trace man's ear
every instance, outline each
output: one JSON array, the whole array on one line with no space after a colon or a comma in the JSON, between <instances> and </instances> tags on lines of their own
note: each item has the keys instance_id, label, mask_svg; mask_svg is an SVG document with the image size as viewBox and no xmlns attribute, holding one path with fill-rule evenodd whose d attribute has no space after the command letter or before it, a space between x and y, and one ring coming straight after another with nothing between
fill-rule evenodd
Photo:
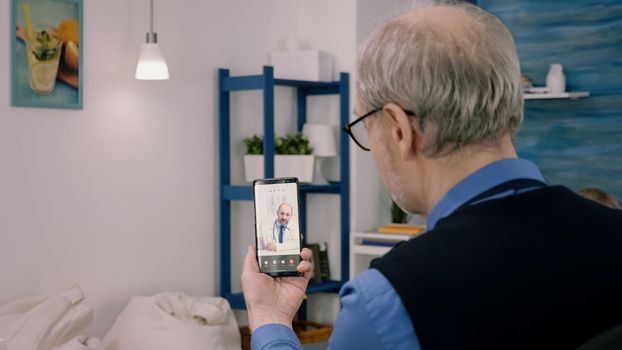
<instances>
[{"instance_id":1,"label":"man's ear","mask_svg":"<svg viewBox=\"0 0 622 350\"><path fill-rule=\"evenodd\" d=\"M401 107L393 103L389 103L384 106L383 111L389 118L390 135L398 147L400 154L402 160L411 160L418 152L417 146L421 141L421 136L418 132L419 128L414 128L413 123L415 120L407 115Z\"/></svg>"}]
</instances>

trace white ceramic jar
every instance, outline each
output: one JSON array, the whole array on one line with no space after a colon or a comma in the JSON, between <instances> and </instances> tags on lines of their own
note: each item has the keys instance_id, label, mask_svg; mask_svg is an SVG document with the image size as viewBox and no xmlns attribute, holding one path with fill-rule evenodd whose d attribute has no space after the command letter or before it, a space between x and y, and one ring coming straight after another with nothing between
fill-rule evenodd
<instances>
[{"instance_id":1,"label":"white ceramic jar","mask_svg":"<svg viewBox=\"0 0 622 350\"><path fill-rule=\"evenodd\" d=\"M561 93L565 92L566 84L565 77L563 71L562 65L557 63L555 64L551 64L547 75L546 82L548 93Z\"/></svg>"}]
</instances>

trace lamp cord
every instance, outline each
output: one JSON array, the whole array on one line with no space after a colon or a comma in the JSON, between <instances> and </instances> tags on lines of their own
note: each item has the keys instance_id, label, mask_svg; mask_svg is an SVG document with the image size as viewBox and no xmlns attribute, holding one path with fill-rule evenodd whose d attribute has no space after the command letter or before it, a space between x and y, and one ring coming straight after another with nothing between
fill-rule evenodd
<instances>
[{"instance_id":1,"label":"lamp cord","mask_svg":"<svg viewBox=\"0 0 622 350\"><path fill-rule=\"evenodd\" d=\"M153 0L150 0L150 33L154 33L153 26L154 17L153 4Z\"/></svg>"}]
</instances>

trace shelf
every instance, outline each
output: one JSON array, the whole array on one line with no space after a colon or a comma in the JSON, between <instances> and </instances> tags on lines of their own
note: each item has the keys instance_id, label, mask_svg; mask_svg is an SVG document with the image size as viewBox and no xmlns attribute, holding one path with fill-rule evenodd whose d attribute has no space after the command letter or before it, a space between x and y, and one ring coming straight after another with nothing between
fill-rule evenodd
<instances>
[{"instance_id":1,"label":"shelf","mask_svg":"<svg viewBox=\"0 0 622 350\"><path fill-rule=\"evenodd\" d=\"M253 200L252 185L227 185L223 186L222 195L222 199L227 200ZM341 190L341 186L340 182L332 182L327 185L321 185L301 184L299 187L300 192L305 193L330 193L339 194Z\"/></svg>"},{"instance_id":2,"label":"shelf","mask_svg":"<svg viewBox=\"0 0 622 350\"><path fill-rule=\"evenodd\" d=\"M262 91L262 135L275 135L275 88L279 86L295 88L296 113L295 118L296 130L300 132L307 121L307 98L313 95L336 95L339 100L339 124L341 128L348 124L350 115L349 100L349 73L341 72L338 81L330 82L305 81L274 78L274 67L264 66L262 75L230 76L228 69L219 69L218 78L219 93L218 97L219 109L218 117L220 193L219 197L220 239L220 294L228 300L233 308L243 310L246 306L242 294L232 292L232 233L233 201L251 201L253 197L252 183L231 184L231 145L232 139L231 96L234 91L257 90ZM339 207L340 218L339 222L341 246L339 252L341 266L340 270L341 281L332 280L321 284L309 285L307 294L323 292L336 293L349 278L349 192L349 137L344 133L339 134L341 179L337 182L332 182L326 185L300 184L300 227L307 233L307 194L328 194L340 196ZM266 137L263 145L264 155L265 177L274 177L274 166L275 146L272 138ZM304 320L306 313L306 303L303 303L298 315Z\"/></svg>"},{"instance_id":3,"label":"shelf","mask_svg":"<svg viewBox=\"0 0 622 350\"><path fill-rule=\"evenodd\" d=\"M273 79L273 85L278 86L283 86L294 87L304 89L307 95L334 94L339 94L340 82L318 82L283 79ZM226 77L222 80L222 91L232 91L257 90L263 89L266 79L264 75L251 75L247 76Z\"/></svg>"},{"instance_id":4,"label":"shelf","mask_svg":"<svg viewBox=\"0 0 622 350\"><path fill-rule=\"evenodd\" d=\"M394 247L391 246L364 244L365 239L378 242L382 244L386 243L394 245L402 241L405 241L417 236L402 234L395 234L372 232L351 232L350 237L350 276L354 277L368 268L370 261L377 257L381 257Z\"/></svg>"},{"instance_id":5,"label":"shelf","mask_svg":"<svg viewBox=\"0 0 622 350\"><path fill-rule=\"evenodd\" d=\"M344 283L340 281L332 280L318 284L309 284L307 290L307 294L324 293L334 293L338 292ZM223 295L224 298L228 300L232 308L237 309L245 309L246 305L244 299L243 293L228 293Z\"/></svg>"},{"instance_id":6,"label":"shelf","mask_svg":"<svg viewBox=\"0 0 622 350\"><path fill-rule=\"evenodd\" d=\"M590 93L585 91L572 91L574 92L556 93L524 93L524 100L547 99L576 99L580 98L589 97Z\"/></svg>"},{"instance_id":7,"label":"shelf","mask_svg":"<svg viewBox=\"0 0 622 350\"><path fill-rule=\"evenodd\" d=\"M365 245L359 244L361 245L353 245L351 248L352 253L355 254L366 255L377 256L381 256L387 253L391 248L391 247L374 246L370 245Z\"/></svg>"},{"instance_id":8,"label":"shelf","mask_svg":"<svg viewBox=\"0 0 622 350\"><path fill-rule=\"evenodd\" d=\"M414 236L403 234L392 234L368 232L364 233L353 233L351 235L351 253L355 254L377 256L382 256L392 248L391 246L382 246L378 245L364 244L363 241L367 239L383 243L399 243L397 242L408 240Z\"/></svg>"},{"instance_id":9,"label":"shelf","mask_svg":"<svg viewBox=\"0 0 622 350\"><path fill-rule=\"evenodd\" d=\"M275 78L274 81L276 86L288 86L306 88L312 88L310 87L319 88L327 88L331 87L334 88L338 88L340 83L339 81L333 82L325 82L303 81L299 80L281 79ZM338 94L338 91L334 92Z\"/></svg>"},{"instance_id":10,"label":"shelf","mask_svg":"<svg viewBox=\"0 0 622 350\"><path fill-rule=\"evenodd\" d=\"M378 232L354 232L350 235L355 238L363 238L380 239L388 241L394 241L398 242L403 240L407 240L413 237L413 235L401 234L378 233Z\"/></svg>"}]
</instances>

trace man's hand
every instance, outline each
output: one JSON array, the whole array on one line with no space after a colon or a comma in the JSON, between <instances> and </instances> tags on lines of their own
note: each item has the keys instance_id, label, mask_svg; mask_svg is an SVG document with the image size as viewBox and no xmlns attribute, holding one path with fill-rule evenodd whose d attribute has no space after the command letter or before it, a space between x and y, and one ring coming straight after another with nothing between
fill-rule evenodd
<instances>
[{"instance_id":1,"label":"man's hand","mask_svg":"<svg viewBox=\"0 0 622 350\"><path fill-rule=\"evenodd\" d=\"M272 251L276 251L276 244L274 241L270 240L267 241L267 242L261 237L259 237L258 240L258 246L259 250L265 250Z\"/></svg>"},{"instance_id":2,"label":"man's hand","mask_svg":"<svg viewBox=\"0 0 622 350\"><path fill-rule=\"evenodd\" d=\"M251 246L248 250L245 258L241 280L249 318L249 326L252 332L260 326L271 323L277 323L292 327L292 321L303 300L313 267L309 261L312 255L311 251L305 247L301 252L302 260L296 269L304 275L300 277L272 277L260 272L257 262L255 248Z\"/></svg>"},{"instance_id":3,"label":"man's hand","mask_svg":"<svg viewBox=\"0 0 622 350\"><path fill-rule=\"evenodd\" d=\"M265 249L269 251L276 251L276 243L273 241L270 242L265 245Z\"/></svg>"}]
</instances>

